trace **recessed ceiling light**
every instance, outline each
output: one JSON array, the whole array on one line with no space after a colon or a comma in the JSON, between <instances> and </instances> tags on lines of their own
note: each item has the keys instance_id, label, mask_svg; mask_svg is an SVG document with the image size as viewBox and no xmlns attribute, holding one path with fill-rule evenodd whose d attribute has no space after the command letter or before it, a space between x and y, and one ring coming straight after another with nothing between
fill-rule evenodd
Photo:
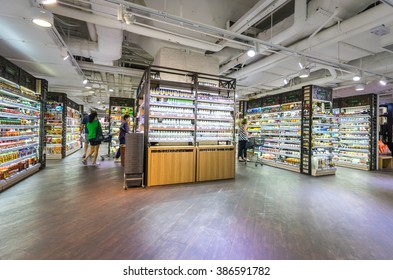
<instances>
[{"instance_id":1,"label":"recessed ceiling light","mask_svg":"<svg viewBox=\"0 0 393 280\"><path fill-rule=\"evenodd\" d=\"M36 25L47 28L52 27L53 23L53 14L43 9L35 9L34 11L33 9L34 16L33 14L32 20Z\"/></svg>"},{"instance_id":2,"label":"recessed ceiling light","mask_svg":"<svg viewBox=\"0 0 393 280\"><path fill-rule=\"evenodd\" d=\"M86 89L92 89L92 87L90 86L85 86Z\"/></svg>"},{"instance_id":3,"label":"recessed ceiling light","mask_svg":"<svg viewBox=\"0 0 393 280\"><path fill-rule=\"evenodd\" d=\"M109 92L113 92L114 90L113 89L109 89Z\"/></svg>"},{"instance_id":4,"label":"recessed ceiling light","mask_svg":"<svg viewBox=\"0 0 393 280\"><path fill-rule=\"evenodd\" d=\"M85 86L88 82L88 81L87 79L83 80L82 84L83 83Z\"/></svg>"}]
</instances>

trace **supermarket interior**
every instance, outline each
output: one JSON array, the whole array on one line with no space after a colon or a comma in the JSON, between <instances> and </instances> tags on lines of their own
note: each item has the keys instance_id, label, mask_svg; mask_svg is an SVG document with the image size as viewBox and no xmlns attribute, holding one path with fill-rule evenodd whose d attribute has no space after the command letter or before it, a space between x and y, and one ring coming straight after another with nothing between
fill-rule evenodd
<instances>
[{"instance_id":1,"label":"supermarket interior","mask_svg":"<svg viewBox=\"0 0 393 280\"><path fill-rule=\"evenodd\" d=\"M393 3L389 1L246 0L234 1L217 0L214 4L204 0L197 6L194 1L15 0L4 5L0 15L0 214L0 260L164 259L243 259L393 259L393 34Z\"/></svg>"}]
</instances>

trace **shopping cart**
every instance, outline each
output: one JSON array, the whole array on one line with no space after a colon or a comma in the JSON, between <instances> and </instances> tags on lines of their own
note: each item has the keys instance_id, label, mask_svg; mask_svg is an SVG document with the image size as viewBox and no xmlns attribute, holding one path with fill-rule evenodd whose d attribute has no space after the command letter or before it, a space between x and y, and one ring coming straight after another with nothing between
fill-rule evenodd
<instances>
[{"instance_id":1,"label":"shopping cart","mask_svg":"<svg viewBox=\"0 0 393 280\"><path fill-rule=\"evenodd\" d=\"M103 138L102 142L104 143L108 143L109 146L112 140L112 135L109 133L105 133L104 135L103 133ZM113 157L112 156L109 149L108 150L108 154L104 155L102 155L100 156L102 161L106 159L105 158L109 159Z\"/></svg>"},{"instance_id":2,"label":"shopping cart","mask_svg":"<svg viewBox=\"0 0 393 280\"><path fill-rule=\"evenodd\" d=\"M247 159L250 159L245 161L246 166L247 162L251 162L255 163L256 168L257 167L259 163L263 167L263 163L262 159L264 142L265 142L263 137L250 137L248 140L246 148L247 150Z\"/></svg>"}]
</instances>

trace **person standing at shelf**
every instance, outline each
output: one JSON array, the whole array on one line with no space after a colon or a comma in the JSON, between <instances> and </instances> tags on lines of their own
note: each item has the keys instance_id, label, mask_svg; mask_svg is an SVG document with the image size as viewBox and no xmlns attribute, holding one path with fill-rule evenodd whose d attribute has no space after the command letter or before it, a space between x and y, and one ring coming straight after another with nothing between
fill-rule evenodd
<instances>
[{"instance_id":1,"label":"person standing at shelf","mask_svg":"<svg viewBox=\"0 0 393 280\"><path fill-rule=\"evenodd\" d=\"M88 153L82 161L82 162L85 166L87 164L87 160L93 153L94 155L92 165L96 166L99 165L96 161L97 159L99 148L100 145L103 137L102 131L102 127L99 121L97 116L97 112L92 112L88 117L88 121L86 125L88 130L88 137L89 143L91 147L89 154Z\"/></svg>"},{"instance_id":2,"label":"person standing at shelf","mask_svg":"<svg viewBox=\"0 0 393 280\"><path fill-rule=\"evenodd\" d=\"M242 124L241 124L243 120L243 114L240 112L239 111L236 115L235 120L235 129L239 136L239 132L239 131ZM237 142L238 140L238 146L237 144L238 152L238 156L241 152L240 151L240 139L238 136Z\"/></svg>"},{"instance_id":3,"label":"person standing at shelf","mask_svg":"<svg viewBox=\"0 0 393 280\"><path fill-rule=\"evenodd\" d=\"M82 123L80 132L83 140L82 142L84 143L84 152L82 158L85 158L88 148L89 143L88 136L88 132L87 125L89 117L90 116L86 113L88 112L84 112L83 118L82 119Z\"/></svg>"},{"instance_id":4,"label":"person standing at shelf","mask_svg":"<svg viewBox=\"0 0 393 280\"><path fill-rule=\"evenodd\" d=\"M130 115L126 114L125 114L122 119L122 122L120 126L119 135L119 147L115 156L115 162L119 162L121 153L120 152L120 145L124 145L125 143L125 135L128 133L130 133L130 128L129 123L130 119Z\"/></svg>"},{"instance_id":5,"label":"person standing at shelf","mask_svg":"<svg viewBox=\"0 0 393 280\"><path fill-rule=\"evenodd\" d=\"M238 150L238 159L241 163L242 162L247 160L247 150L246 148L248 140L247 131L247 119L243 119L239 127L238 140L239 149Z\"/></svg>"}]
</instances>

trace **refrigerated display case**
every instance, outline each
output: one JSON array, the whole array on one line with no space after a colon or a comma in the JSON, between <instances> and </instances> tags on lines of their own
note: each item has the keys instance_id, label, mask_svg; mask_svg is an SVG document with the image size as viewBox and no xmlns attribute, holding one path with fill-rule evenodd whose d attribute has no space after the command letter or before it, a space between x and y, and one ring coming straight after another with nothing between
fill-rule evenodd
<instances>
[{"instance_id":1,"label":"refrigerated display case","mask_svg":"<svg viewBox=\"0 0 393 280\"><path fill-rule=\"evenodd\" d=\"M19 85L4 78L0 78L0 192L26 177L38 171L41 165L39 160L42 147L40 126L41 104L40 95L33 91Z\"/></svg>"},{"instance_id":2,"label":"refrigerated display case","mask_svg":"<svg viewBox=\"0 0 393 280\"><path fill-rule=\"evenodd\" d=\"M378 108L376 95L372 94L355 96L335 100L335 107L336 115L339 119L339 146L336 152L337 160L337 165L340 166L364 170L376 170L377 166L377 143L378 139L377 132L377 114Z\"/></svg>"},{"instance_id":3,"label":"refrigerated display case","mask_svg":"<svg viewBox=\"0 0 393 280\"><path fill-rule=\"evenodd\" d=\"M66 132L65 155L67 156L73 154L81 148L81 137L80 130L81 126L82 114L81 106L75 102L67 98L67 106L66 111L67 109L66 126Z\"/></svg>"},{"instance_id":4,"label":"refrigerated display case","mask_svg":"<svg viewBox=\"0 0 393 280\"><path fill-rule=\"evenodd\" d=\"M46 158L49 159L61 159L72 154L81 148L81 138L80 131L82 116L82 107L78 104L67 97L66 93L49 92L46 99L44 119L45 121L45 128Z\"/></svg>"}]
</instances>

